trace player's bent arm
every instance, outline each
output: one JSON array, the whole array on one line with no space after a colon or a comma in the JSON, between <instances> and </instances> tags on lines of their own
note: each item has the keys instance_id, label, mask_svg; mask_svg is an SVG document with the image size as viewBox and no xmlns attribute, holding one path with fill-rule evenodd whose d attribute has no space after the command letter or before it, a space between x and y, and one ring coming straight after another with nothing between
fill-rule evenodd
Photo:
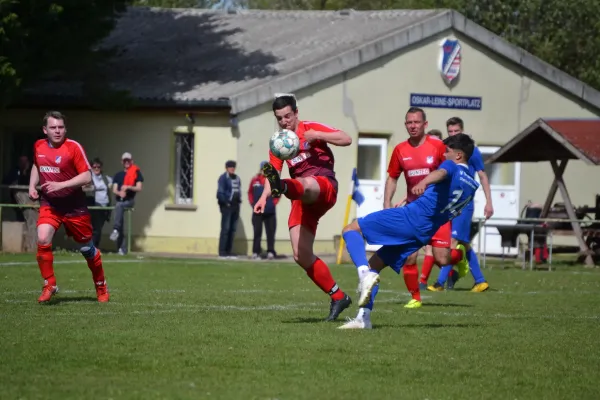
<instances>
[{"instance_id":1,"label":"player's bent arm","mask_svg":"<svg viewBox=\"0 0 600 400\"><path fill-rule=\"evenodd\" d=\"M490 206L492 203L491 191L488 177L485 171L481 170L477 172L480 180L481 185L483 189L486 200L486 201Z\"/></svg>"},{"instance_id":2,"label":"player's bent arm","mask_svg":"<svg viewBox=\"0 0 600 400\"><path fill-rule=\"evenodd\" d=\"M30 190L35 189L39 183L39 174L38 170L37 165L34 164L31 169L30 176L29 188Z\"/></svg>"},{"instance_id":3,"label":"player's bent arm","mask_svg":"<svg viewBox=\"0 0 600 400\"><path fill-rule=\"evenodd\" d=\"M447 177L448 173L449 172L442 168L439 169L432 172L424 178L421 182L423 185L428 186L432 184L438 183L442 181Z\"/></svg>"},{"instance_id":4,"label":"player's bent arm","mask_svg":"<svg viewBox=\"0 0 600 400\"><path fill-rule=\"evenodd\" d=\"M343 131L338 131L333 132L329 132L315 131L317 134L317 140L321 140L333 145L343 147L348 146L352 144L352 138L348 134Z\"/></svg>"},{"instance_id":5,"label":"player's bent arm","mask_svg":"<svg viewBox=\"0 0 600 400\"><path fill-rule=\"evenodd\" d=\"M398 178L394 178L388 175L385 185L384 192L384 209L391 208L391 205L392 199L396 191Z\"/></svg>"},{"instance_id":6,"label":"player's bent arm","mask_svg":"<svg viewBox=\"0 0 600 400\"><path fill-rule=\"evenodd\" d=\"M91 171L87 171L83 172L73 178L63 182L64 187L67 188L74 188L81 187L85 185L90 184L92 180Z\"/></svg>"}]
</instances>

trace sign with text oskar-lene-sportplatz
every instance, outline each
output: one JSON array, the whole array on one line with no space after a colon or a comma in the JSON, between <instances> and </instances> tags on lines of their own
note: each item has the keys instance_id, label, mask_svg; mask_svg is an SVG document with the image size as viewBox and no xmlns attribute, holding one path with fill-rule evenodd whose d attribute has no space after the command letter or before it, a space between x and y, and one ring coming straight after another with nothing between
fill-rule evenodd
<instances>
[{"instance_id":1,"label":"sign with text oskar-lene-sportplatz","mask_svg":"<svg viewBox=\"0 0 600 400\"><path fill-rule=\"evenodd\" d=\"M437 95L433 94L411 93L410 96L410 106L418 107L454 109L471 110L482 110L482 98L480 97L457 96Z\"/></svg>"}]
</instances>

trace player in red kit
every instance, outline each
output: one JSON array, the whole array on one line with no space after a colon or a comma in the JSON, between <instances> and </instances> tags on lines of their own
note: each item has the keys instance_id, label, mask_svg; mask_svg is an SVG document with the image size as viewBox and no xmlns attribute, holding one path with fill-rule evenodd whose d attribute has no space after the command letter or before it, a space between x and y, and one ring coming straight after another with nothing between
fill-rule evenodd
<instances>
[{"instance_id":1,"label":"player in red kit","mask_svg":"<svg viewBox=\"0 0 600 400\"><path fill-rule=\"evenodd\" d=\"M334 156L328 145L349 146L353 141L346 133L319 123L299 120L295 96L286 94L276 97L272 108L280 128L294 131L298 135L300 142L300 152L294 159L286 161L292 179L280 179L280 173L283 167L283 161L270 154L270 161L262 168L267 179L263 193L253 209L255 213L263 212L268 195L277 198L283 194L292 201L288 224L295 262L302 267L313 282L331 298L330 312L325 321L334 321L344 309L348 308L352 302L349 296L339 289L327 265L314 254L313 247L318 223L321 217L336 204L338 186L334 171Z\"/></svg>"},{"instance_id":2,"label":"player in red kit","mask_svg":"<svg viewBox=\"0 0 600 400\"><path fill-rule=\"evenodd\" d=\"M86 205L86 199L82 187L91 182L91 167L81 145L77 142L66 138L65 117L60 112L52 111L46 114L43 120L43 130L48 138L38 140L34 146L34 164L32 168L28 193L33 200L40 199L40 206L37 227L37 259L44 284L38 303L47 303L58 291L53 266L52 239L59 227L64 224L66 233L81 245L80 251L86 260L93 276L98 302L109 302L109 294L106 284L100 251L93 245L91 217ZM39 193L36 188L39 183L41 187Z\"/></svg>"},{"instance_id":3,"label":"player in red kit","mask_svg":"<svg viewBox=\"0 0 600 400\"><path fill-rule=\"evenodd\" d=\"M388 166L388 176L385 187L384 202L384 208L390 208L392 199L395 193L399 176L404 173L407 186L407 203L416 200L417 196L412 193L412 188L438 167L445 159L446 147L442 141L425 133L427 122L425 112L419 108L413 107L408 110L405 119L405 125L410 138L395 147ZM418 252L414 252L407 260L403 268L403 276L407 287L412 296L412 300L404 306L408 308L417 308L422 306L420 291L417 258ZM430 246L426 247L426 262L436 260L440 266L446 261L447 251L451 243L451 224L444 224L432 239Z\"/></svg>"}]
</instances>

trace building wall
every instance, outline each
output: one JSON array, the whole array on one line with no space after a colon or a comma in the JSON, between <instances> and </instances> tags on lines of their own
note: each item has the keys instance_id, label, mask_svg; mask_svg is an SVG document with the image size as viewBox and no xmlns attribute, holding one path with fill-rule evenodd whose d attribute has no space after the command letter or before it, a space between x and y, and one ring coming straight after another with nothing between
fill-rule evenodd
<instances>
[{"instance_id":1,"label":"building wall","mask_svg":"<svg viewBox=\"0 0 600 400\"><path fill-rule=\"evenodd\" d=\"M445 120L452 116L459 116L465 120L467 132L473 135L479 145L502 145L538 118L582 118L597 117L600 111L590 109L544 82L527 74L519 67L505 61L499 56L487 53L467 38L459 36L463 48L460 79L450 88L445 85L437 68L439 43L444 34L419 45L369 63L344 74L296 92L301 119L320 121L346 131L354 138L352 146L333 149L336 160L336 172L340 185L338 204L321 220L315 248L318 252L333 252L333 237L341 232L352 169L356 166L358 134L367 134L389 138L389 150L405 139L404 114L409 107L410 93L475 96L482 97L482 111L426 109L430 128L445 130ZM252 237L251 210L245 193L252 176L258 172L260 162L268 158L268 139L277 127L268 103L238 115L238 127L231 128L229 116L216 114L197 115L195 125L190 129L183 114L171 112L95 112L67 111L69 136L84 144L90 158L100 156L104 161L107 172L115 173L120 167L120 155L125 151L131 151L147 179L133 215L133 231L137 250L159 252L216 253L220 226L220 216L215 196L218 176L223 173L225 160L236 159L244 193L235 251L250 254ZM192 129L195 135L194 209L166 209L173 201L173 132ZM521 170L520 207L528 200L543 202L552 179L551 167L544 163L524 165ZM567 170L566 177L574 204L592 204L596 193L600 192L600 182L587 180L595 171L574 161ZM42 111L12 110L1 115L0 129L4 135L19 131L39 131ZM284 197L278 207L277 252L291 254L287 226L290 203ZM403 185L399 185L396 200L405 194ZM355 212L352 204L351 219Z\"/></svg>"},{"instance_id":2,"label":"building wall","mask_svg":"<svg viewBox=\"0 0 600 400\"><path fill-rule=\"evenodd\" d=\"M196 125L192 128L195 135L195 152L194 203L197 209L166 209L173 201L173 187L174 131L187 132L189 128L183 114L172 112L86 112L65 110L69 137L80 142L84 147L90 160L97 156L103 160L105 173L112 175L121 169L120 157L123 152L130 151L141 169L145 179L143 192L138 195L132 221L135 249L144 251L201 253L216 252L220 225L220 217L216 201L217 178L224 170L224 159L236 159L236 140L229 125L229 116L213 114L196 117ZM10 110L3 114L1 120L2 134L8 135L14 132L41 132L40 127L44 111L20 110ZM108 223L105 227L105 234L109 233L112 226ZM104 243L109 249L112 244L104 238Z\"/></svg>"},{"instance_id":3,"label":"building wall","mask_svg":"<svg viewBox=\"0 0 600 400\"><path fill-rule=\"evenodd\" d=\"M328 123L351 134L355 143L349 148L335 148L336 173L340 181L340 192L337 204L323 219L316 237L322 248L332 250L331 240L341 229L352 168L356 166L358 134L370 134L390 138L389 152L400 142L407 138L403 123L405 111L410 107L409 93L420 93L482 97L482 111L426 108L430 129L435 128L445 131L445 121L452 116L460 116L465 122L467 132L471 134L480 146L501 146L538 118L583 118L598 117L600 112L585 106L570 96L559 91L550 84L525 72L521 67L506 61L500 56L488 52L466 37L458 36L462 46L462 61L460 77L452 87L446 86L438 70L437 64L440 40L452 33L448 32L419 45L369 63L337 77L297 92L300 118ZM257 169L260 161L266 157L268 137L277 128L268 104L240 115L241 138L238 145L241 165L250 165L253 171ZM553 178L551 166L545 162L521 165L520 209L530 200L543 203ZM575 204L593 204L595 193L600 193L600 182L591 182L581 185L594 170L580 162L571 162L567 170L566 177L571 196ZM287 238L286 220L289 210L289 202L285 199L279 208L278 241ZM399 184L395 200L400 199L405 193L404 185ZM249 207L243 211L243 218L249 221L250 212ZM262 147L258 154L250 149ZM560 193L554 201L561 201Z\"/></svg>"}]
</instances>

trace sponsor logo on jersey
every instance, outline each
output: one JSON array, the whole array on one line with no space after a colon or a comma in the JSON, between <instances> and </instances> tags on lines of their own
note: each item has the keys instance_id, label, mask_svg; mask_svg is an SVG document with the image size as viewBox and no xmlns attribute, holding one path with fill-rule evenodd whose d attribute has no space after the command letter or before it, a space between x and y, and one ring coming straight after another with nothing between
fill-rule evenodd
<instances>
[{"instance_id":1,"label":"sponsor logo on jersey","mask_svg":"<svg viewBox=\"0 0 600 400\"><path fill-rule=\"evenodd\" d=\"M409 170L407 171L407 175L408 177L425 176L429 174L430 172L431 171L427 168L423 168L425 169L421 169Z\"/></svg>"},{"instance_id":2,"label":"sponsor logo on jersey","mask_svg":"<svg viewBox=\"0 0 600 400\"><path fill-rule=\"evenodd\" d=\"M59 167L47 166L40 166L39 170L41 171L39 172L52 173L60 173L60 169Z\"/></svg>"},{"instance_id":3,"label":"sponsor logo on jersey","mask_svg":"<svg viewBox=\"0 0 600 400\"><path fill-rule=\"evenodd\" d=\"M48 165L43 165L41 166L40 167L40 172L48 172L52 174L60 174L60 167L52 167Z\"/></svg>"},{"instance_id":4,"label":"sponsor logo on jersey","mask_svg":"<svg viewBox=\"0 0 600 400\"><path fill-rule=\"evenodd\" d=\"M297 156L289 161L290 166L294 166L304 161L309 158L311 157L310 153L304 152L302 153L301 153Z\"/></svg>"}]
</instances>

